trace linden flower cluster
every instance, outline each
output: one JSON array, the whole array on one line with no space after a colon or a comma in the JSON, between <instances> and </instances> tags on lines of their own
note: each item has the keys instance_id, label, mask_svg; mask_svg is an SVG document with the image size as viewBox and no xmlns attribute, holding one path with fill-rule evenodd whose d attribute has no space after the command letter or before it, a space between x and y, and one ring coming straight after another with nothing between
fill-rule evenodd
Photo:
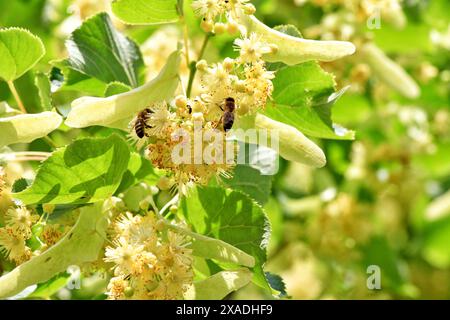
<instances>
[{"instance_id":1,"label":"linden flower cluster","mask_svg":"<svg viewBox=\"0 0 450 320\"><path fill-rule=\"evenodd\" d=\"M239 12L242 12L249 15L253 14L257 9L247 0L196 0L192 2L192 7L195 13L202 18L201 27L205 32L213 32L216 34L221 34L226 31L231 34L234 34L239 31L239 24L237 23L237 19Z\"/></svg>"},{"instance_id":2,"label":"linden flower cluster","mask_svg":"<svg viewBox=\"0 0 450 320\"><path fill-rule=\"evenodd\" d=\"M161 133L158 133L156 141L149 144L146 151L147 156L154 166L160 169L171 171L180 191L185 194L190 186L194 183L202 184L206 184L214 177L229 176L229 172L234 166L236 150L233 144L227 144L226 138L226 134L215 129L216 123L204 119L202 113L198 112L191 115L191 119L182 119L183 122L177 122L173 119L165 131L165 136L161 138ZM198 142L196 137L203 137L205 140ZM226 153L227 145L234 147Z\"/></svg>"},{"instance_id":3,"label":"linden flower cluster","mask_svg":"<svg viewBox=\"0 0 450 320\"><path fill-rule=\"evenodd\" d=\"M182 192L187 191L186 187L193 183L206 184L214 177L229 176L229 171L234 167L237 150L236 144L227 140L227 133L224 129L223 116L226 111L224 103L227 98L233 98L235 102L235 117L255 112L265 106L272 93L274 73L266 69L262 56L267 53L274 52L275 47L261 42L258 36L253 33L246 37L235 40L236 50L240 53L237 59L227 58L221 62L209 66L205 60L197 62L197 70L201 73L199 89L200 94L192 99L182 95L175 98L172 106L165 102L157 103L149 107L151 111L146 121L145 133L148 137L147 156L155 167L167 170L172 173ZM136 118L133 123L138 123Z\"/></svg>"},{"instance_id":4,"label":"linden flower cluster","mask_svg":"<svg viewBox=\"0 0 450 320\"><path fill-rule=\"evenodd\" d=\"M143 216L127 213L119 215L113 226L113 233L115 237L112 246L106 248L104 261L113 264L114 277L110 280L107 293L110 299L134 299L145 300L150 299L154 300L158 299L180 299L187 288L192 284L193 279L192 262L193 264L192 251L186 247L190 243L187 238L175 232L164 230L164 222L158 221L152 211Z\"/></svg>"},{"instance_id":5,"label":"linden flower cluster","mask_svg":"<svg viewBox=\"0 0 450 320\"><path fill-rule=\"evenodd\" d=\"M26 241L32 236L31 228L40 216L32 215L25 207L9 208L4 217L6 226L0 229L0 250L6 255L8 259L18 264L20 264L30 259L32 255L32 250L26 245Z\"/></svg>"},{"instance_id":6,"label":"linden flower cluster","mask_svg":"<svg viewBox=\"0 0 450 320\"><path fill-rule=\"evenodd\" d=\"M222 112L219 107L227 97L233 97L236 102L236 112L240 115L244 115L248 113L253 113L262 108L264 108L273 91L273 85L271 80L274 78L274 72L268 71L262 58L264 54L276 52L277 48L274 45L263 43L257 34L251 33L248 37L240 38L235 40L235 48L239 53L239 57L235 59L226 58L223 62L207 67L205 61L201 61L197 64L197 68L203 72L201 83L204 92L198 97L192 103L195 108L194 112L203 112L208 119L215 117Z\"/></svg>"}]
</instances>

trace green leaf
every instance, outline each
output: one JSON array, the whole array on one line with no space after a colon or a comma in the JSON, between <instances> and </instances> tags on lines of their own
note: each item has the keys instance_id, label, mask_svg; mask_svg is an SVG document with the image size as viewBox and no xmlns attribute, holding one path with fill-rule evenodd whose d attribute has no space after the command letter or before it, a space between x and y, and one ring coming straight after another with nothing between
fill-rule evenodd
<instances>
[{"instance_id":1,"label":"green leaf","mask_svg":"<svg viewBox=\"0 0 450 320\"><path fill-rule=\"evenodd\" d=\"M224 179L224 183L231 189L238 190L246 194L251 198L258 202L260 205L264 205L267 202L270 195L272 183L272 176L266 175L262 175L260 171L248 165L242 165L238 164L235 168L231 179Z\"/></svg>"},{"instance_id":2,"label":"green leaf","mask_svg":"<svg viewBox=\"0 0 450 320\"><path fill-rule=\"evenodd\" d=\"M85 94L103 97L108 85L100 80L87 75L72 69L66 60L60 61L51 61L51 64L55 66L52 70L52 76L51 81L58 84L58 91L76 91Z\"/></svg>"},{"instance_id":3,"label":"green leaf","mask_svg":"<svg viewBox=\"0 0 450 320\"><path fill-rule=\"evenodd\" d=\"M192 227L194 232L210 237L222 240L240 249L254 257L256 262L254 270L255 272L255 282L262 287L268 287L263 272L262 267L266 259L266 249L270 235L270 226L267 218L262 208L244 194L240 192L227 189L208 187L194 189L189 193L189 197L185 197L181 200L180 209L182 213Z\"/></svg>"},{"instance_id":4,"label":"green leaf","mask_svg":"<svg viewBox=\"0 0 450 320\"><path fill-rule=\"evenodd\" d=\"M65 124L71 127L80 128L97 125L127 130L129 123L136 114L147 106L159 101L171 99L179 83L178 72L181 59L180 56L181 52L178 50L169 56L166 65L156 78L144 85L133 90L106 98L90 97L82 97L72 102L72 109L68 115Z\"/></svg>"},{"instance_id":5,"label":"green leaf","mask_svg":"<svg viewBox=\"0 0 450 320\"><path fill-rule=\"evenodd\" d=\"M103 246L108 224L106 215L102 208L102 203L98 203L93 206L83 207L80 211L80 215L77 222L70 232L65 235L59 242L43 253L22 264L7 274L0 278L0 298L6 298L14 295L31 285L48 281L55 275L66 270L70 265L79 265L86 262L96 261Z\"/></svg>"},{"instance_id":6,"label":"green leaf","mask_svg":"<svg viewBox=\"0 0 450 320\"><path fill-rule=\"evenodd\" d=\"M37 289L34 292L27 296L28 300L30 298L41 298L48 299L53 295L55 294L66 285L71 276L71 275L66 272L63 273L55 276L51 279L44 283L38 285Z\"/></svg>"},{"instance_id":7,"label":"green leaf","mask_svg":"<svg viewBox=\"0 0 450 320\"><path fill-rule=\"evenodd\" d=\"M76 204L96 202L112 195L120 184L122 176L128 166L130 155L128 146L124 140L115 134L108 138L100 139L87 139L75 141L71 145L57 150L42 164L31 187L19 193L14 194L15 198L19 199L26 204L44 203L55 204Z\"/></svg>"},{"instance_id":8,"label":"green leaf","mask_svg":"<svg viewBox=\"0 0 450 320\"><path fill-rule=\"evenodd\" d=\"M438 268L448 268L450 265L450 248L449 244L450 238L450 216L448 214L442 218L438 220L432 222L427 225L425 229L424 237L424 241L422 249L422 253L425 259L432 265Z\"/></svg>"},{"instance_id":9,"label":"green leaf","mask_svg":"<svg viewBox=\"0 0 450 320\"><path fill-rule=\"evenodd\" d=\"M156 184L160 177L160 173L159 175L152 166L149 160L143 157L137 153L131 153L130 158L127 169L123 175L120 186L116 191L116 193L122 192L141 181L145 182L150 185Z\"/></svg>"},{"instance_id":10,"label":"green leaf","mask_svg":"<svg viewBox=\"0 0 450 320\"><path fill-rule=\"evenodd\" d=\"M140 82L139 76L144 64L139 48L134 42L117 31L114 27L109 17L106 13L101 13L90 18L84 22L80 28L76 29L66 43L66 47L69 54L68 62L71 68L105 83L117 81L121 82L132 87L137 87Z\"/></svg>"},{"instance_id":11,"label":"green leaf","mask_svg":"<svg viewBox=\"0 0 450 320\"><path fill-rule=\"evenodd\" d=\"M11 144L18 143L28 143L34 140L45 136L59 127L62 121L61 116L55 112L45 112L37 114L20 114L15 116L0 118L0 147Z\"/></svg>"},{"instance_id":12,"label":"green leaf","mask_svg":"<svg viewBox=\"0 0 450 320\"><path fill-rule=\"evenodd\" d=\"M288 296L287 295L286 286L283 280L279 275L268 272L265 273L268 282L272 289L278 293L278 297L280 298Z\"/></svg>"},{"instance_id":13,"label":"green leaf","mask_svg":"<svg viewBox=\"0 0 450 320\"><path fill-rule=\"evenodd\" d=\"M383 273L382 282L383 280L383 285L389 286L393 288L400 288L404 283L404 276L401 271L399 262L399 258L397 254L388 242L386 238L381 236L375 236L366 244L362 250L364 254L362 261L363 267L365 269L371 265L379 266Z\"/></svg>"},{"instance_id":14,"label":"green leaf","mask_svg":"<svg viewBox=\"0 0 450 320\"><path fill-rule=\"evenodd\" d=\"M301 33L294 25L289 24L287 25L281 25L274 27L274 31L275 30L284 34L295 37L299 38L303 38L302 34Z\"/></svg>"},{"instance_id":15,"label":"green leaf","mask_svg":"<svg viewBox=\"0 0 450 320\"><path fill-rule=\"evenodd\" d=\"M246 269L230 271L223 271L215 274L202 281L197 282L191 287L187 291L184 295L184 299L189 300L219 300L225 298L229 294L247 285L252 280L252 273Z\"/></svg>"},{"instance_id":16,"label":"green leaf","mask_svg":"<svg viewBox=\"0 0 450 320\"><path fill-rule=\"evenodd\" d=\"M35 76L35 84L38 90L39 99L40 101L41 109L45 111L49 111L53 108L52 104L51 89L51 84L49 79L47 75L41 72L37 72Z\"/></svg>"},{"instance_id":17,"label":"green leaf","mask_svg":"<svg viewBox=\"0 0 450 320\"><path fill-rule=\"evenodd\" d=\"M114 0L112 3L112 10L115 16L125 23L147 25L160 24L176 22L179 18L177 10L177 0Z\"/></svg>"},{"instance_id":18,"label":"green leaf","mask_svg":"<svg viewBox=\"0 0 450 320\"><path fill-rule=\"evenodd\" d=\"M274 88L273 98L274 102L265 109L264 114L273 119L290 125L307 135L320 138L331 139L354 139L354 132L346 130L337 126L333 125L331 117L331 109L335 101L344 93L346 88L334 94L334 89L335 83L332 75L323 71L316 62L308 62L297 66L281 68L277 73L277 77L273 80Z\"/></svg>"},{"instance_id":19,"label":"green leaf","mask_svg":"<svg viewBox=\"0 0 450 320\"><path fill-rule=\"evenodd\" d=\"M104 96L107 97L127 92L131 90L131 87L128 86L120 82L116 82L118 81L109 83L105 90Z\"/></svg>"},{"instance_id":20,"label":"green leaf","mask_svg":"<svg viewBox=\"0 0 450 320\"><path fill-rule=\"evenodd\" d=\"M19 178L21 179L16 180L13 185L11 191L14 193L20 192L24 190L31 185L32 181L32 180L27 179L23 178Z\"/></svg>"},{"instance_id":21,"label":"green leaf","mask_svg":"<svg viewBox=\"0 0 450 320\"><path fill-rule=\"evenodd\" d=\"M45 49L41 40L36 36L24 29L16 28L0 29L0 59L1 63L0 68L0 78L6 81L12 81L20 77L34 66L45 54Z\"/></svg>"}]
</instances>

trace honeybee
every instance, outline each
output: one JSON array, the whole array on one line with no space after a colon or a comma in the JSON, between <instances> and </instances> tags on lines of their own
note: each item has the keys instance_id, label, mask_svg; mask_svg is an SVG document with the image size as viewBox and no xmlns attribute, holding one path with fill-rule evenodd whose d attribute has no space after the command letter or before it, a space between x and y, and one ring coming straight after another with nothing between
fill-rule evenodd
<instances>
[{"instance_id":1,"label":"honeybee","mask_svg":"<svg viewBox=\"0 0 450 320\"><path fill-rule=\"evenodd\" d=\"M151 109L147 108L138 113L134 125L134 129L136 133L136 135L141 139L148 134L145 133L145 129L148 128L152 128L151 126L147 124L147 120L149 119L150 114L154 113Z\"/></svg>"},{"instance_id":2,"label":"honeybee","mask_svg":"<svg viewBox=\"0 0 450 320\"><path fill-rule=\"evenodd\" d=\"M229 131L232 127L234 123L235 117L234 112L236 108L235 99L231 97L227 97L229 98L226 98L223 104L223 107L219 106L224 113L221 119L222 124L224 131Z\"/></svg>"}]
</instances>

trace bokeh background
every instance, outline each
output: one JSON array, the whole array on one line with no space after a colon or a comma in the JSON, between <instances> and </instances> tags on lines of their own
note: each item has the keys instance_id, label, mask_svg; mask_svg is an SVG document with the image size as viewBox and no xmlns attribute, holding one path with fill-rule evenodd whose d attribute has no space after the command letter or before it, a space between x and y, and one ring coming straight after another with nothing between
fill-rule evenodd
<instances>
[{"instance_id":1,"label":"bokeh background","mask_svg":"<svg viewBox=\"0 0 450 320\"><path fill-rule=\"evenodd\" d=\"M254 0L258 17L270 26L291 24L298 28L305 38L352 41L357 47L356 55L335 62L322 64L323 68L335 75L338 89L351 86L333 109L333 121L356 131L356 141L318 141L328 158L327 167L316 170L296 163L281 162L279 171L273 180L271 198L266 207L273 229L266 269L284 277L288 297L298 299L450 299L450 1L443 0ZM109 10L109 0L0 0L0 27L17 26L27 28L42 38L48 53L36 70L47 73L52 70L47 62L64 57L64 40L82 20L98 12ZM178 32L175 27L127 27L116 21L117 27L141 44L148 70L148 78L152 78L164 63L167 56L176 46ZM28 108L39 105L39 97L35 87L33 70L15 82L19 92ZM234 55L231 38L224 36L216 39L207 53L208 61ZM83 288L74 294L72 298L92 298L102 286L100 279L83 279ZM228 298L233 299L271 299L251 284ZM54 103L63 110L77 96L73 91L65 90L54 94ZM374 271L370 266L379 268L381 279L380 289L372 289L366 285ZM9 164L10 178L26 176L30 168ZM5 83L0 82L0 99L14 103ZM51 137L62 144L75 133L58 131ZM201 44L200 32L195 21L191 40L194 46ZM392 73L393 68L409 75L410 79L403 84ZM46 151L47 146L41 139L31 143L31 149ZM369 45L379 53L376 58L363 52Z\"/></svg>"}]
</instances>

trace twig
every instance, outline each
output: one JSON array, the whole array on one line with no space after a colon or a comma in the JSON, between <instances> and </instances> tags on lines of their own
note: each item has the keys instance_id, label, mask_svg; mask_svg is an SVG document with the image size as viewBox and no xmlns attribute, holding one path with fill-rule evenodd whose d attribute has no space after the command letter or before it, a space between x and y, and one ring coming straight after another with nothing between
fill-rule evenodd
<instances>
[{"instance_id":1,"label":"twig","mask_svg":"<svg viewBox=\"0 0 450 320\"><path fill-rule=\"evenodd\" d=\"M197 71L196 64L197 63L193 62L189 65L188 63L188 66L190 70L189 80L187 90L187 97L189 98L191 95L192 88L195 77ZM210 34L206 34L203 42L202 46L198 55L197 61L201 60L202 59L204 54L210 38Z\"/></svg>"},{"instance_id":2,"label":"twig","mask_svg":"<svg viewBox=\"0 0 450 320\"><path fill-rule=\"evenodd\" d=\"M22 101L19 95L13 82L14 81L7 81L8 86L16 101L21 111L25 114L27 113L27 110L26 110Z\"/></svg>"}]
</instances>

